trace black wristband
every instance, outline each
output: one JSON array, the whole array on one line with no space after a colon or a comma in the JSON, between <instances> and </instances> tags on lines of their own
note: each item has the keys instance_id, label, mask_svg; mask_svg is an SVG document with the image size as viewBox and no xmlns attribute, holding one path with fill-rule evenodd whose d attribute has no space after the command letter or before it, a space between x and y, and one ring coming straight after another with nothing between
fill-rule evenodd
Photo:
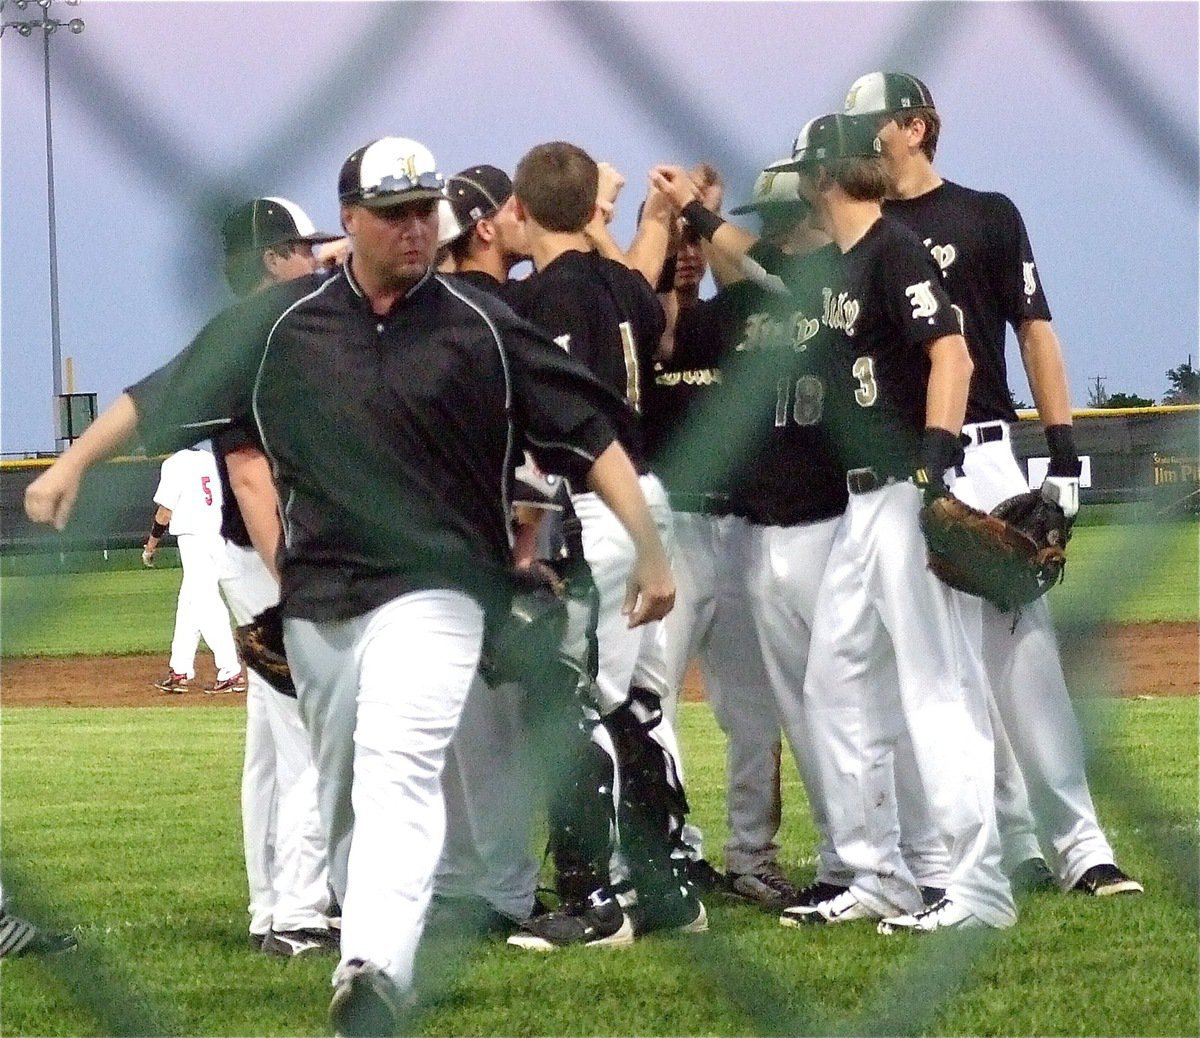
<instances>
[{"instance_id":1,"label":"black wristband","mask_svg":"<svg viewBox=\"0 0 1200 1038\"><path fill-rule=\"evenodd\" d=\"M1054 476L1079 477L1083 468L1074 443L1072 426L1067 424L1046 426L1045 435L1049 449L1050 459L1048 475Z\"/></svg>"},{"instance_id":2,"label":"black wristband","mask_svg":"<svg viewBox=\"0 0 1200 1038\"><path fill-rule=\"evenodd\" d=\"M663 294L673 291L674 287L677 260L677 256L673 253L665 259L655 290L656 294Z\"/></svg>"},{"instance_id":3,"label":"black wristband","mask_svg":"<svg viewBox=\"0 0 1200 1038\"><path fill-rule=\"evenodd\" d=\"M683 208L682 215L692 229L701 237L711 242L714 235L721 225L725 223L724 219L717 214L706 208L698 200L693 200Z\"/></svg>"},{"instance_id":4,"label":"black wristband","mask_svg":"<svg viewBox=\"0 0 1200 1038\"><path fill-rule=\"evenodd\" d=\"M964 458L964 450L960 436L940 427L926 427L923 434L921 453L922 466L927 471L929 483L944 486L943 478L945 470L961 466Z\"/></svg>"},{"instance_id":5,"label":"black wristband","mask_svg":"<svg viewBox=\"0 0 1200 1038\"><path fill-rule=\"evenodd\" d=\"M168 526L155 520L152 525L149 536L157 540L161 538L168 530Z\"/></svg>"}]
</instances>

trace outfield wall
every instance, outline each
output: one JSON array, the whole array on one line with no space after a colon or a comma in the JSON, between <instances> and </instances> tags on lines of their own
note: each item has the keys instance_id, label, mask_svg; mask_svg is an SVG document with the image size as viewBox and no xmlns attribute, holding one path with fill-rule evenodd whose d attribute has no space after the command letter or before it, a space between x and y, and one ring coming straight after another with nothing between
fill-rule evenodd
<instances>
[{"instance_id":1,"label":"outfield wall","mask_svg":"<svg viewBox=\"0 0 1200 1038\"><path fill-rule=\"evenodd\" d=\"M1188 498L1193 512L1200 483L1200 405L1074 412L1075 438L1080 453L1091 458L1092 486L1081 491L1084 504L1148 501L1155 511L1173 512ZM152 496L157 483L161 458L129 457L106 463L89 472L68 530L61 534L28 522L23 511L24 490L52 461L46 458L0 462L0 553L73 550L81 548L141 547L148 532L153 512ZM1030 458L1046 456L1045 438L1034 414L1028 411L1012 429L1014 451L1024 466Z\"/></svg>"}]
</instances>

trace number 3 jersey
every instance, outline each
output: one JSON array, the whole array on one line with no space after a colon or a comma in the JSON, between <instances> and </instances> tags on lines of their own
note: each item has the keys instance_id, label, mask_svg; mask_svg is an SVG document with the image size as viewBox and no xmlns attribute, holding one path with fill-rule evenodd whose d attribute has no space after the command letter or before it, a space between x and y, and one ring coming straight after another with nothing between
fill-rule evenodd
<instances>
[{"instance_id":1,"label":"number 3 jersey","mask_svg":"<svg viewBox=\"0 0 1200 1038\"><path fill-rule=\"evenodd\" d=\"M1026 319L1052 319L1037 272L1033 253L1021 215L1012 201L1002 194L972 190L948 181L931 190L913 199L885 201L885 215L906 225L921 239L942 272L944 289L961 313L963 329L974 364L966 421L1016 420L1007 381L1005 354L1006 325L1015 327Z\"/></svg>"},{"instance_id":2,"label":"number 3 jersey","mask_svg":"<svg viewBox=\"0 0 1200 1038\"><path fill-rule=\"evenodd\" d=\"M883 216L843 256L839 271L821 286L821 325L840 334L834 337L835 371L827 415L844 469L871 467L883 476L907 477L917 465L925 418L930 363L925 347L931 340L961 332L958 318L941 283L940 271L926 248L909 229Z\"/></svg>"},{"instance_id":3,"label":"number 3 jersey","mask_svg":"<svg viewBox=\"0 0 1200 1038\"><path fill-rule=\"evenodd\" d=\"M190 448L174 453L163 461L160 471L160 480L153 497L154 503L172 510L168 531L175 535L216 535L220 533L222 517L222 491L213 455L209 451L199 448Z\"/></svg>"}]
</instances>

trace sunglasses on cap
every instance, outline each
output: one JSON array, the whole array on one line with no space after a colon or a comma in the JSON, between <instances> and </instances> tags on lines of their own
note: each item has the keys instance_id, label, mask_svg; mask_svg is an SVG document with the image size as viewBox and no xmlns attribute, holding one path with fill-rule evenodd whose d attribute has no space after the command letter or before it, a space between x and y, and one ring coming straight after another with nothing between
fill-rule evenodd
<instances>
[{"instance_id":1,"label":"sunglasses on cap","mask_svg":"<svg viewBox=\"0 0 1200 1038\"><path fill-rule=\"evenodd\" d=\"M377 185L350 192L342 196L342 200L347 202L364 201L417 190L444 192L445 180L439 172L428 171L414 177L406 175L388 175L383 177Z\"/></svg>"}]
</instances>

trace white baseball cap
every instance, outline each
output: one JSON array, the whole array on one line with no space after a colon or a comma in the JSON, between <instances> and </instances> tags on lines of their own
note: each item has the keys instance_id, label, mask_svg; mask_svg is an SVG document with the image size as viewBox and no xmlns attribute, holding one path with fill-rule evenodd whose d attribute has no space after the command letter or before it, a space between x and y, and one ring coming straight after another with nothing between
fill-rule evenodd
<instances>
[{"instance_id":1,"label":"white baseball cap","mask_svg":"<svg viewBox=\"0 0 1200 1038\"><path fill-rule=\"evenodd\" d=\"M338 191L340 201L345 204L362 205L371 208L385 208L416 200L445 197L445 182L429 149L414 140L398 137L384 137L358 149L345 160L339 174Z\"/></svg>"}]
</instances>

